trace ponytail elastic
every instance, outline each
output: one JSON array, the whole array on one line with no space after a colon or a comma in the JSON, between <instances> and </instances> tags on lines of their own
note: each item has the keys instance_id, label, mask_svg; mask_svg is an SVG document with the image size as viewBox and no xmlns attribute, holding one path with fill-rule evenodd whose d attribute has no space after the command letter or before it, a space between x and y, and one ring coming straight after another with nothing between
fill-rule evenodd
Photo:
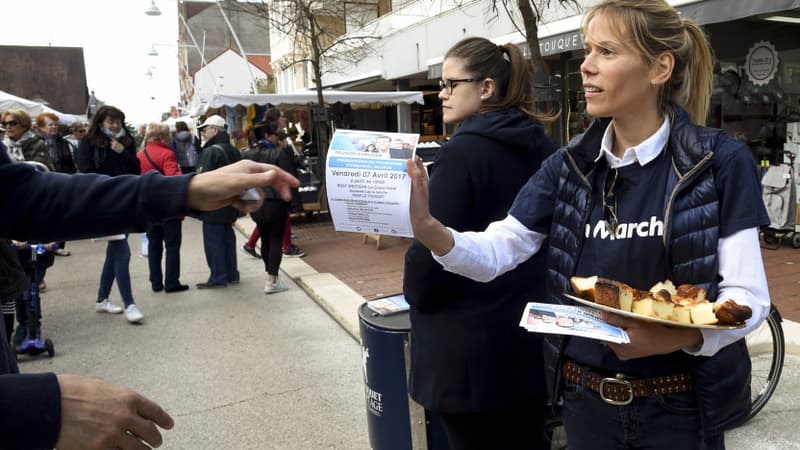
<instances>
[{"instance_id":1,"label":"ponytail elastic","mask_svg":"<svg viewBox=\"0 0 800 450\"><path fill-rule=\"evenodd\" d=\"M510 58L508 51L508 49L503 45L499 45L497 46L500 51L503 58L507 63L511 63Z\"/></svg>"}]
</instances>

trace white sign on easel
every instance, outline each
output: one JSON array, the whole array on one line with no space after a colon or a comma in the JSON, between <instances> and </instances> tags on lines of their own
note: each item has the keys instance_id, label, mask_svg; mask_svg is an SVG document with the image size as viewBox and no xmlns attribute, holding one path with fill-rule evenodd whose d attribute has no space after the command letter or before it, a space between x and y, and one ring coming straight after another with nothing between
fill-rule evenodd
<instances>
[{"instance_id":1,"label":"white sign on easel","mask_svg":"<svg viewBox=\"0 0 800 450\"><path fill-rule=\"evenodd\" d=\"M333 134L326 161L326 183L329 207L336 231L344 231L407 237L413 237L409 218L410 180L406 172L406 160L414 157L420 135L411 133L394 133L356 130L338 130Z\"/></svg>"}]
</instances>

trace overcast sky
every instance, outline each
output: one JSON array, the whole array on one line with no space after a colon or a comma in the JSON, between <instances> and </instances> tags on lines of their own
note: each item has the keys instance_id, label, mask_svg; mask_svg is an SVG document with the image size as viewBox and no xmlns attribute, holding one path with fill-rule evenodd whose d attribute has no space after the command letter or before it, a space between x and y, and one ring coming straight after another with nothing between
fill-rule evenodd
<instances>
[{"instance_id":1,"label":"overcast sky","mask_svg":"<svg viewBox=\"0 0 800 450\"><path fill-rule=\"evenodd\" d=\"M3 22L0 28L0 41L4 45L19 45L83 47L88 88L95 91L96 96L103 101L119 108L125 112L127 120L134 125L160 119L160 114L176 104L180 98L178 78L177 41L178 32L177 0L154 0L162 15L149 17L143 13L151 5L151 0L4 0L3 4ZM154 57L147 54L153 44L160 55ZM149 66L153 74L152 79L144 75Z\"/></svg>"}]
</instances>

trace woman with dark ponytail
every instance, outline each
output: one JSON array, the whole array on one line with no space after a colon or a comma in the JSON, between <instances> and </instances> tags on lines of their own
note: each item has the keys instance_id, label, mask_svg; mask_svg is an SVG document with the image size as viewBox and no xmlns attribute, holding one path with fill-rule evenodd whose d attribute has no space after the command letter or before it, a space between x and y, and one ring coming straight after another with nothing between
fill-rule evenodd
<instances>
[{"instance_id":1,"label":"woman with dark ponytail","mask_svg":"<svg viewBox=\"0 0 800 450\"><path fill-rule=\"evenodd\" d=\"M417 402L440 415L452 449L543 449L546 399L540 337L518 326L526 302L544 296L544 260L535 257L499 279L485 284L445 271L420 242L414 241L405 256L404 293L411 307L411 350L410 394ZM505 216L517 192L555 149L555 145L545 134L540 121L551 118L535 112L527 63L514 45L497 45L484 38L472 37L458 42L445 55L439 92L445 124L458 124L458 129L440 150L431 168L430 195L430 213L445 225L462 232L483 230L488 224Z\"/></svg>"},{"instance_id":2,"label":"woman with dark ponytail","mask_svg":"<svg viewBox=\"0 0 800 450\"><path fill-rule=\"evenodd\" d=\"M467 234L436 220L433 198L428 213L427 181L420 163L407 165L412 181L411 220L415 235L447 270L478 280L497 282L534 256L547 253L547 302L573 304L562 293L571 291L570 277L599 275L644 291L665 279L702 288L710 302L732 300L751 309L752 316L741 329L703 329L662 325L603 312L604 320L626 330L630 344L608 344L586 338L545 335L545 365L552 401L560 404L570 450L636 449L725 449L724 432L744 421L750 409L750 361L743 338L762 323L771 306L759 244L759 227L770 223L761 199L760 180L748 147L717 130L704 128L711 93L712 59L707 38L697 24L681 15L664 0L606 0L586 11L583 25L585 57L581 69L588 113L595 117L587 131L548 159L520 192L505 219L491 224L484 232Z\"/></svg>"}]
</instances>

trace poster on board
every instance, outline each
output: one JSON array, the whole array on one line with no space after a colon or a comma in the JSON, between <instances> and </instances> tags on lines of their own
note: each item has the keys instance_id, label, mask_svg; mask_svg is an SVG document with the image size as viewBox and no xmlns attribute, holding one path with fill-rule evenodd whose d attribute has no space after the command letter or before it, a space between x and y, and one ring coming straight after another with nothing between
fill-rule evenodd
<instances>
[{"instance_id":1,"label":"poster on board","mask_svg":"<svg viewBox=\"0 0 800 450\"><path fill-rule=\"evenodd\" d=\"M406 237L413 237L409 218L410 180L406 172L406 161L415 156L419 135L412 133L397 133L339 129L334 134L327 154L326 169L326 184L329 207L335 230Z\"/></svg>"}]
</instances>

